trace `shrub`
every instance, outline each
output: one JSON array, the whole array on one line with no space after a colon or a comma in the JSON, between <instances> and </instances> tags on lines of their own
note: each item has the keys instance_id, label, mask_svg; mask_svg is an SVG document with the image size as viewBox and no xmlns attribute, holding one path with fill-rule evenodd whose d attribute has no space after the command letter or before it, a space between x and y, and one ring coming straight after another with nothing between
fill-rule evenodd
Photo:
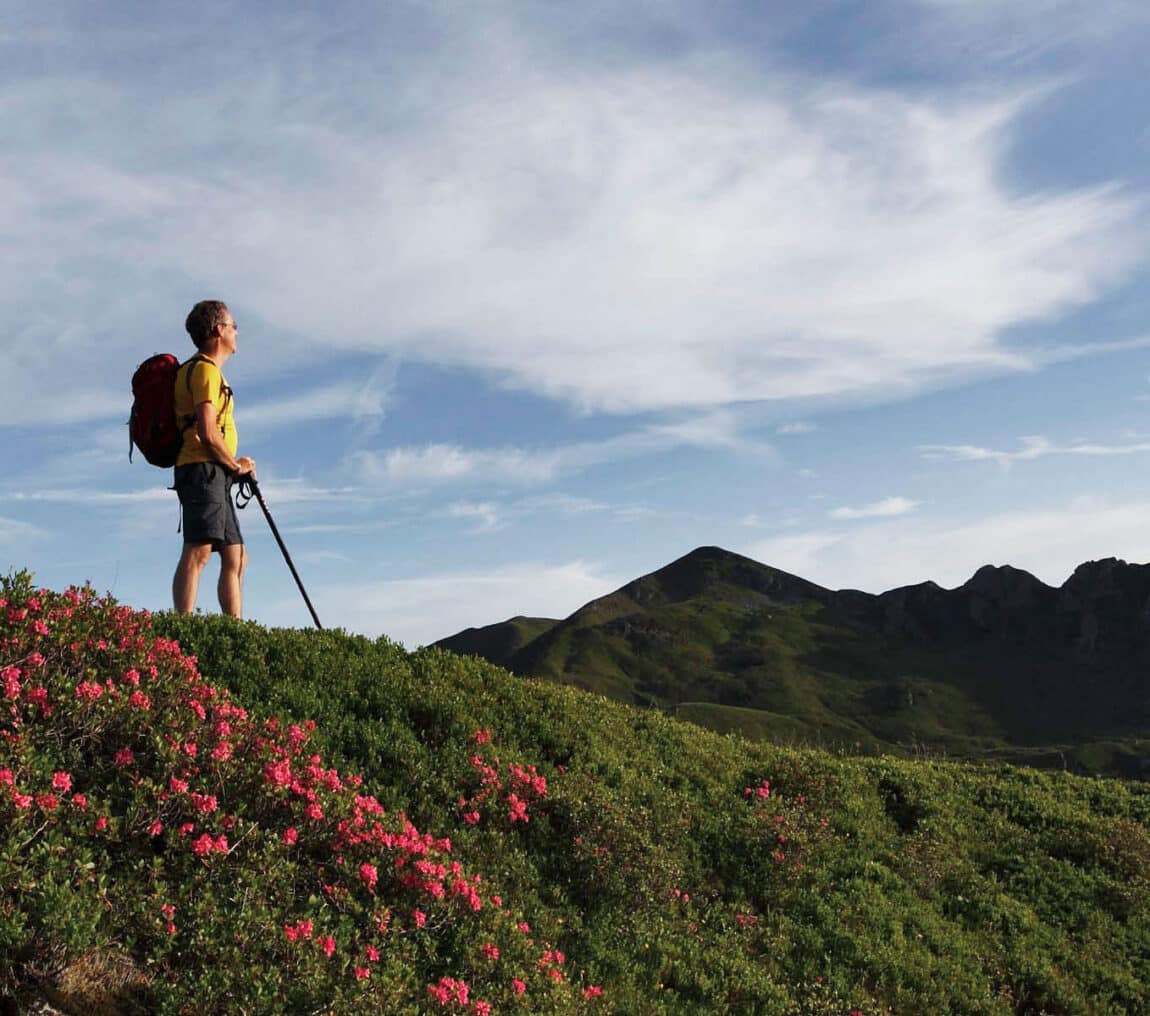
<instances>
[{"instance_id":1,"label":"shrub","mask_svg":"<svg viewBox=\"0 0 1150 1016\"><path fill-rule=\"evenodd\" d=\"M59 971L70 959L124 946L149 976L137 989L139 1004L155 1012L469 1012L503 1011L570 1012L597 1003L572 982L555 947L529 934L528 923L491 882L457 857L450 839L421 831L402 813L387 812L360 779L327 766L309 744L312 726L256 718L206 679L175 641L150 634L148 617L80 588L60 594L32 589L26 575L6 580L0 595L3 709L0 739L0 988L13 993L22 981Z\"/></svg>"},{"instance_id":2,"label":"shrub","mask_svg":"<svg viewBox=\"0 0 1150 1016\"><path fill-rule=\"evenodd\" d=\"M763 1016L1076 1012L1136 1013L1150 1010L1150 786L1023 770L892 759L849 759L746 742L434 649L408 654L392 643L332 632L278 631L219 617L146 616L80 588L51 594L14 575L0 589L0 994L47 979L62 988L87 975L146 1012L510 1013L759 1014ZM98 1011L75 993L73 1010Z\"/></svg>"}]
</instances>

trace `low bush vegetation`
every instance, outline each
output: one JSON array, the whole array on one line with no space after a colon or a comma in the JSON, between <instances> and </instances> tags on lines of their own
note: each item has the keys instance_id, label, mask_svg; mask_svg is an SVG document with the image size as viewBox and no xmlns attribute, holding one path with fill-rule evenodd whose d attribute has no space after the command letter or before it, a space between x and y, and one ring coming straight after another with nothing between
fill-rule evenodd
<instances>
[{"instance_id":1,"label":"low bush vegetation","mask_svg":"<svg viewBox=\"0 0 1150 1016\"><path fill-rule=\"evenodd\" d=\"M1150 793L1145 785L1043 772L884 758L852 759L745 742L567 688L518 678L480 660L332 632L281 631L216 617L146 616L86 590L36 591L27 575L14 575L0 589L0 997L53 992L78 1011L97 1012L93 992L120 1013L650 1013L877 1014L1136 1013L1150 1011Z\"/></svg>"}]
</instances>

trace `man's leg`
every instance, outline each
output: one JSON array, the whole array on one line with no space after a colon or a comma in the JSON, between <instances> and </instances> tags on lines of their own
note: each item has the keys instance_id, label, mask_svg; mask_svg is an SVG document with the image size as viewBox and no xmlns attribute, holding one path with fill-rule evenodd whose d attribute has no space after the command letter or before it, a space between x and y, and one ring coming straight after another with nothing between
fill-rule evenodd
<instances>
[{"instance_id":1,"label":"man's leg","mask_svg":"<svg viewBox=\"0 0 1150 1016\"><path fill-rule=\"evenodd\" d=\"M191 544L185 543L175 573L172 586L174 607L177 612L190 615L195 606L200 576L211 555L212 549L211 544Z\"/></svg>"},{"instance_id":2,"label":"man's leg","mask_svg":"<svg viewBox=\"0 0 1150 1016\"><path fill-rule=\"evenodd\" d=\"M236 617L242 617L242 584L247 562L247 552L244 544L230 544L222 547L220 551L221 559L221 568L218 586L218 596L221 609L223 613Z\"/></svg>"}]
</instances>

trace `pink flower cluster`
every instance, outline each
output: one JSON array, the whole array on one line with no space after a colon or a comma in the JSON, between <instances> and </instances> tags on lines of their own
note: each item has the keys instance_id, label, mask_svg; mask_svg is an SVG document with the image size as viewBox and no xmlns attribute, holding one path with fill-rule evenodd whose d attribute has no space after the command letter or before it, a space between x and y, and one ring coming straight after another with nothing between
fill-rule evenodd
<instances>
[{"instance_id":1,"label":"pink flower cluster","mask_svg":"<svg viewBox=\"0 0 1150 1016\"><path fill-rule=\"evenodd\" d=\"M466 982L448 977L442 977L438 983L428 986L428 993L437 1004L446 1008L457 1005L467 1007L470 1000L471 989ZM467 1010L477 1016L490 1016L492 1009L490 1004L481 1000L475 1000Z\"/></svg>"},{"instance_id":2,"label":"pink flower cluster","mask_svg":"<svg viewBox=\"0 0 1150 1016\"><path fill-rule=\"evenodd\" d=\"M808 806L806 794L798 794L784 803L784 798L772 789L768 780L764 779L756 787L744 787L744 796L752 802L757 819L766 827L764 837L774 842L775 848L769 855L774 864L784 866L793 874L805 870L804 852L812 845L828 835L830 822L825 816L816 821Z\"/></svg>"},{"instance_id":3,"label":"pink flower cluster","mask_svg":"<svg viewBox=\"0 0 1150 1016\"><path fill-rule=\"evenodd\" d=\"M10 768L0 768L0 789L11 802L16 809L22 811L30 810L33 806L45 813L56 812L65 802L58 794L68 793L72 787L72 777L70 773L58 771L53 774L49 790L26 792L18 785L15 772ZM78 811L86 811L88 804L87 796L82 793L74 793L69 801Z\"/></svg>"},{"instance_id":4,"label":"pink flower cluster","mask_svg":"<svg viewBox=\"0 0 1150 1016\"><path fill-rule=\"evenodd\" d=\"M3 682L4 698L15 700L19 698L22 688L22 672L20 668L14 665L9 665L0 670L0 682Z\"/></svg>"},{"instance_id":5,"label":"pink flower cluster","mask_svg":"<svg viewBox=\"0 0 1150 1016\"><path fill-rule=\"evenodd\" d=\"M290 942L294 942L311 938L314 930L314 923L310 920L301 920L291 925L284 925L283 929L286 937Z\"/></svg>"},{"instance_id":6,"label":"pink flower cluster","mask_svg":"<svg viewBox=\"0 0 1150 1016\"><path fill-rule=\"evenodd\" d=\"M512 763L507 766L507 781L501 776L498 756L489 762L477 754L471 757L470 764L478 777L479 788L470 798L462 797L458 800L464 822L470 825L479 824L482 816L480 809L489 799L502 797L507 806L508 821L512 824L530 821L529 806L547 797L548 788L546 778L539 773L534 765L523 765ZM470 738L478 745L491 743L491 731L484 729L471 733Z\"/></svg>"},{"instance_id":7,"label":"pink flower cluster","mask_svg":"<svg viewBox=\"0 0 1150 1016\"><path fill-rule=\"evenodd\" d=\"M227 836L222 834L215 838L211 837L208 833L203 833L193 842L192 849L197 856L205 857L215 853L228 854Z\"/></svg>"},{"instance_id":8,"label":"pink flower cluster","mask_svg":"<svg viewBox=\"0 0 1150 1016\"><path fill-rule=\"evenodd\" d=\"M560 950L546 950L538 960L538 969L555 982L562 983L565 977L562 968L567 958Z\"/></svg>"},{"instance_id":9,"label":"pink flower cluster","mask_svg":"<svg viewBox=\"0 0 1150 1016\"><path fill-rule=\"evenodd\" d=\"M526 994L529 981L550 982L551 993L565 982L563 952L544 948L534 969L518 978L507 968L534 945L529 937L502 943L498 933L530 935L530 926L503 908L503 900L452 855L452 840L422 832L400 811L390 816L356 776L342 775L306 749L314 724L259 723L198 674L197 662L174 641L150 636L145 615L107 605L88 590L30 598L25 606L0 605L0 650L15 662L0 666L0 809L15 805L21 822L83 821L82 834L107 836L107 850L136 837L145 844L162 837L169 856L198 857L197 870L225 872L230 859L270 851L307 871L320 903L277 918L285 939L314 956L335 958L329 969L356 982L368 982L389 936L417 934L432 949L439 930L490 907L483 926L490 935L468 958L476 985L498 972L504 991ZM533 766L486 761L477 755L471 760L479 785L467 808L479 821L481 807L488 801L504 805L510 823L529 822L530 809L548 796L547 779ZM73 725L88 760L83 769L58 761L34 781L13 750L23 728L55 711ZM465 980L445 977L427 987L432 1003L478 1016L489 1016L493 1008ZM176 904L156 898L154 934L177 935ZM492 744L490 730L471 735L477 750ZM97 789L100 776L112 790ZM180 924L192 924L189 908ZM93 798L76 791L78 781Z\"/></svg>"}]
</instances>

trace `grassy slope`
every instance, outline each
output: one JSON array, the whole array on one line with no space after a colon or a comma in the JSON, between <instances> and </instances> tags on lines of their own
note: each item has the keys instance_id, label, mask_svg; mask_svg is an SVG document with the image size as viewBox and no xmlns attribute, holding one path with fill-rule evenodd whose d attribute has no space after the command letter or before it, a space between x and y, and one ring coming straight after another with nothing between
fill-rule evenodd
<instances>
[{"instance_id":1,"label":"grassy slope","mask_svg":"<svg viewBox=\"0 0 1150 1016\"><path fill-rule=\"evenodd\" d=\"M563 687L519 679L480 661L431 649L409 656L396 647L330 633L275 632L222 620L162 618L157 625L200 656L201 669L252 706L316 719L325 744L367 774L385 805L405 808L420 826L451 834L462 850L501 879L624 1012L845 1012L848 1005L874 1013L1141 1012L1150 1008L1150 787L1026 770L879 759L848 759L731 739ZM460 824L455 804L472 730L489 727L506 758L538 764L553 780L547 810L511 833ZM767 812L757 811L742 792L766 778L774 789ZM774 862L776 807L789 822L786 863Z\"/></svg>"}]
</instances>

